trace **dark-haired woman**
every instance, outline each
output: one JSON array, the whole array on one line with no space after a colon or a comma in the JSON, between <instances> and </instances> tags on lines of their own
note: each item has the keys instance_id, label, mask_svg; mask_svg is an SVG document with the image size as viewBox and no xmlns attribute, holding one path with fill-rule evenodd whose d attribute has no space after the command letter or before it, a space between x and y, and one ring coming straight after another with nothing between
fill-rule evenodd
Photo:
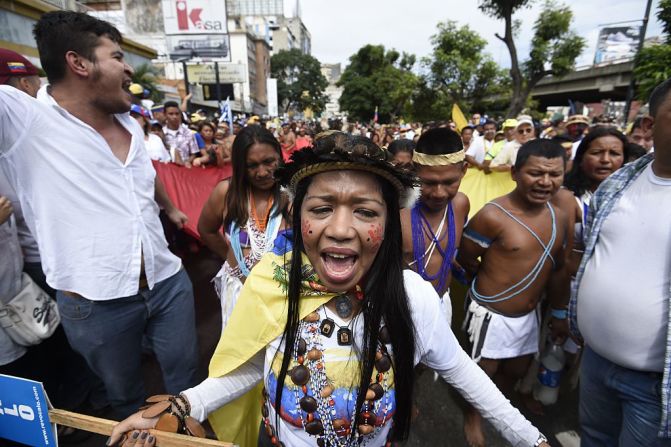
<instances>
[{"instance_id":1,"label":"dark-haired woman","mask_svg":"<svg viewBox=\"0 0 671 447\"><path fill-rule=\"evenodd\" d=\"M571 255L570 266L571 275L575 275L582 257L583 247L582 236L592 195L603 181L614 172L622 167L628 157L628 143L624 134L611 126L597 126L590 129L589 133L584 137L577 149L571 170L567 173L564 186L574 194L576 205L574 209L575 213L574 247Z\"/></svg>"},{"instance_id":2,"label":"dark-haired woman","mask_svg":"<svg viewBox=\"0 0 671 447\"><path fill-rule=\"evenodd\" d=\"M485 374L459 346L446 321L442 318L434 288L411 270L403 271L399 209L401 200L416 183L412 175L386 162L387 153L365 138L348 136L338 132L317 140L314 148L294 153L291 163L279 173L280 181L294 196L293 235L278 238L274 250L261 260L245 284L240 299L210 365L210 379L174 398L175 410L203 420L207 415L219 438L245 445L277 446L388 446L392 441L406 439L410 428L415 364L421 361L436 370L484 413L513 445L547 446L545 438L511 406ZM115 427L112 442L124 431L154 427L157 420L137 413ZM232 400L252 389L249 400ZM255 385L263 384L265 391L256 390ZM253 430L240 427L251 422Z\"/></svg>"},{"instance_id":3,"label":"dark-haired woman","mask_svg":"<svg viewBox=\"0 0 671 447\"><path fill-rule=\"evenodd\" d=\"M279 143L269 131L255 124L242 129L235 138L232 149L232 175L230 180L220 182L212 192L202 210L198 225L198 230L204 243L225 261L221 269L214 279L214 284L221 301L222 323L224 327L234 305L243 283L250 271L266 252L272 248L272 244L278 233L284 226L282 212L286 204L282 202L279 187L272 174L279 165L282 156ZM222 225L225 235L221 233Z\"/></svg>"},{"instance_id":4,"label":"dark-haired woman","mask_svg":"<svg viewBox=\"0 0 671 447\"><path fill-rule=\"evenodd\" d=\"M628 142L624 134L613 127L600 125L591 128L588 134L583 138L576 151L576 155L570 170L565 177L564 186L572 195L573 201L569 199L570 195L563 190L557 196L557 200L561 200L572 205L572 210L565 207L574 224L574 231L572 249L567 258L568 273L574 278L580 264L584 250L583 235L592 196L594 192L603 181L626 163L629 153ZM578 353L578 347L570 337L564 344L564 350L573 356ZM577 360L570 356L568 362L572 364Z\"/></svg>"},{"instance_id":5,"label":"dark-haired woman","mask_svg":"<svg viewBox=\"0 0 671 447\"><path fill-rule=\"evenodd\" d=\"M194 158L193 165L194 167L209 165L222 167L222 166L230 161L230 155L228 158L224 153L222 142L218 141L215 137L217 129L213 123L206 121L202 121L198 127L198 132L202 138L205 144L205 147L201 149L201 155L195 159Z\"/></svg>"}]
</instances>

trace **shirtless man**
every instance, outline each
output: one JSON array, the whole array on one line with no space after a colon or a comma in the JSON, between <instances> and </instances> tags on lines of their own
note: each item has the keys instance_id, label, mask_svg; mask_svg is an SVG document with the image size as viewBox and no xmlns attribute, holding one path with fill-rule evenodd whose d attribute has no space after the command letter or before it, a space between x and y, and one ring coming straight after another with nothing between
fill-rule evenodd
<instances>
[{"instance_id":1,"label":"shirtless man","mask_svg":"<svg viewBox=\"0 0 671 447\"><path fill-rule=\"evenodd\" d=\"M512 192L487 204L468 222L458 257L459 262L473 279L469 292L470 303L464 327L468 328L472 348L471 355L505 392L511 390L517 380L523 378L538 347L539 337L539 323L536 309L541 298L546 291L552 308L552 332L555 339L565 338L567 331L566 311L567 307L565 264L565 243L568 232L567 219L563 211L549 203L562 184L565 166L565 151L560 145L549 140L533 140L521 146L511 174L517 185ZM481 428L481 416L470 407L466 412L464 429L469 446L484 446L484 438Z\"/></svg>"},{"instance_id":2,"label":"shirtless man","mask_svg":"<svg viewBox=\"0 0 671 447\"><path fill-rule=\"evenodd\" d=\"M401 214L404 262L426 280L431 282L441 298L441 304L447 320L451 322L452 310L449 292L452 264L470 208L469 200L463 193L457 192L466 169L463 146L459 134L447 128L434 128L422 134L413 155L413 162L421 182L421 197L414 207L403 209Z\"/></svg>"},{"instance_id":3,"label":"shirtless man","mask_svg":"<svg viewBox=\"0 0 671 447\"><path fill-rule=\"evenodd\" d=\"M296 149L296 136L292 129L291 125L286 123L282 125L282 133L280 136L280 140L284 161L288 161L291 155Z\"/></svg>"}]
</instances>

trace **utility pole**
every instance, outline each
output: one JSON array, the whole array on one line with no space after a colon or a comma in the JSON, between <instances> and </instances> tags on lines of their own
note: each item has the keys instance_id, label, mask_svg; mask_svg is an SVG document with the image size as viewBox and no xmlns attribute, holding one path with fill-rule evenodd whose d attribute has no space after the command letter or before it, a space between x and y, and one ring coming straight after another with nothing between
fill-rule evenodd
<instances>
[{"instance_id":1,"label":"utility pole","mask_svg":"<svg viewBox=\"0 0 671 447\"><path fill-rule=\"evenodd\" d=\"M652 5L652 0L647 0L647 4L642 26L640 40L632 68L631 80L627 92L624 114L624 123L626 127L628 121L635 90L635 78L633 72L636 66L636 61L643 47L648 23Z\"/></svg>"}]
</instances>

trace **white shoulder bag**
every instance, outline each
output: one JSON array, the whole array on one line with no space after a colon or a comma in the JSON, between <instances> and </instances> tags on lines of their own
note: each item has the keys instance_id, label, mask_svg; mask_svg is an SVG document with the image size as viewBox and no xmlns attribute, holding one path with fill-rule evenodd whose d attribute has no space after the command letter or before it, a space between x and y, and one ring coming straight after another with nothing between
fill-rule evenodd
<instances>
[{"instance_id":1,"label":"white shoulder bag","mask_svg":"<svg viewBox=\"0 0 671 447\"><path fill-rule=\"evenodd\" d=\"M30 346L38 344L53 334L60 322L60 317L55 301L35 283L27 274L22 273L22 286L20 292L6 304L0 303L0 325L15 343L24 346Z\"/></svg>"}]
</instances>

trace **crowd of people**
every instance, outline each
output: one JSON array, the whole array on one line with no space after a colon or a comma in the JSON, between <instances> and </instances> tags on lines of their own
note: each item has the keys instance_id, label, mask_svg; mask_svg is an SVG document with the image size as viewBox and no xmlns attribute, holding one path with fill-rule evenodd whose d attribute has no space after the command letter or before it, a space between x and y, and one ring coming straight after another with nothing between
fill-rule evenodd
<instances>
[{"instance_id":1,"label":"crowd of people","mask_svg":"<svg viewBox=\"0 0 671 447\"><path fill-rule=\"evenodd\" d=\"M245 446L388 446L409 437L418 364L431 369L465 398L464 431L468 446L485 446L481 419L486 418L513 446L548 446L548 439L507 400L517 391L531 411L543 411L524 383L538 368L539 345L560 344L580 370L580 422L582 445L671 446L668 403L671 396L670 257L671 178L671 80L663 81L652 93L647 111L624 133L606 120L556 114L539 122L528 115L498 120L475 113L467 124L444 121L387 125L333 122L264 121L257 116L231 121L199 111L189 114L187 100L146 107L139 101L121 47L122 37L113 25L82 13L60 11L44 14L33 29L47 83L42 85L36 68L20 54L0 48L0 248L0 310L4 310L33 282L55 299L62 324L41 344L25 346L0 326L0 373L43 381L55 406L91 414L110 406L120 420L107 445L154 446L153 428L202 436L206 418L219 438ZM198 357L193 289L180 259L169 250L159 213L180 229L188 218L173 204L150 160L180 165L185 169L231 166L231 177L216 184L202 209L197 228L203 244L223 261L212 283L221 303L221 335L205 381L196 383ZM515 186L476 210L460 185L468 171L484 175L507 171ZM147 399L141 374L141 353L148 347L160 363L166 394L149 398L150 408L137 411ZM453 320L461 301L452 290L456 281L466 286L464 322Z\"/></svg>"}]
</instances>

